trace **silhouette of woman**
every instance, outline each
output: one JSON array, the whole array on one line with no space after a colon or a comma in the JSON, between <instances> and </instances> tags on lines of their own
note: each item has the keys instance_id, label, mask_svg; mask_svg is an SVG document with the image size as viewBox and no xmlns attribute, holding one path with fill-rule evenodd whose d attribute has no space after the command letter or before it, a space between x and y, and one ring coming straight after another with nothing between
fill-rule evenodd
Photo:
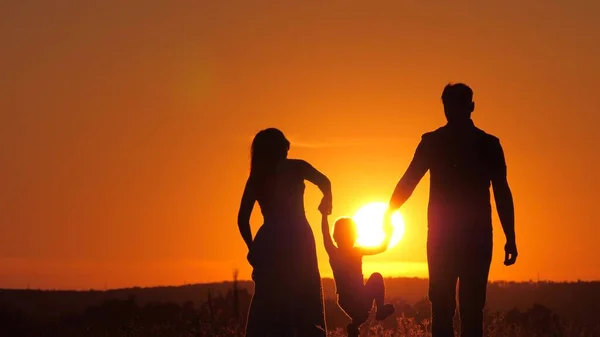
<instances>
[{"instance_id":1,"label":"silhouette of woman","mask_svg":"<svg viewBox=\"0 0 600 337\"><path fill-rule=\"evenodd\" d=\"M244 190L238 215L238 224L240 232L249 250L248 260L253 268L252 278L255 284L255 290L249 311L245 337L284 336L326 337L326 331L320 273L318 269L315 239L305 215L304 202L305 179L318 186L324 195L319 208L322 213L330 215L332 202L331 187L329 179L305 161L287 158L290 143L279 129L269 128L259 132L253 140L251 154L251 171ZM253 240L249 221L255 202L259 204L264 221Z\"/></svg>"}]
</instances>

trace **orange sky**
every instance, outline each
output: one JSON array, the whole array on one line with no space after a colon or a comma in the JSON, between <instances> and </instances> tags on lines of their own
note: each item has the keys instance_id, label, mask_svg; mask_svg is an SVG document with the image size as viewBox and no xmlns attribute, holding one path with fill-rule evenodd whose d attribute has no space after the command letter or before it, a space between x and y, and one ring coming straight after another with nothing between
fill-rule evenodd
<instances>
[{"instance_id":1,"label":"orange sky","mask_svg":"<svg viewBox=\"0 0 600 337\"><path fill-rule=\"evenodd\" d=\"M509 269L502 265L503 234L494 212L496 243L491 279L519 280L542 279L561 280L600 279L597 212L600 164L595 153L600 141L596 128L599 122L600 34L600 5L595 1L506 1L496 4L484 1L421 2L397 1L303 1L288 5L278 1L177 1L58 1L2 1L0 11L0 233L0 287L65 288L95 288L188 283L229 279L235 266L248 279L250 271L236 223L237 207L248 171L250 138L262 127L277 126L292 140L291 156L305 159L332 178L335 202L333 217L353 214L363 203L387 200L411 158L421 134L445 123L439 96L447 81L463 81L474 87L476 104L474 120L481 128L500 137L506 153L510 182L515 196L519 262ZM382 255L365 259L365 272L379 269L386 275L425 276L425 242L428 175L402 210L406 220L406 234L400 244ZM307 213L316 234L322 276L331 276L319 230L318 189L309 186L306 196ZM262 221L258 213L253 219L254 232Z\"/></svg>"}]
</instances>

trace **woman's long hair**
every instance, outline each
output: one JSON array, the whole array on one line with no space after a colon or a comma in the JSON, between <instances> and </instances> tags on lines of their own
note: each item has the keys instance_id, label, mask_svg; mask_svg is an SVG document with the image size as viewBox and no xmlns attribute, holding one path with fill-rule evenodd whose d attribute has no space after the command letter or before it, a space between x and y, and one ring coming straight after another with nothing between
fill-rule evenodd
<instances>
[{"instance_id":1,"label":"woman's long hair","mask_svg":"<svg viewBox=\"0 0 600 337\"><path fill-rule=\"evenodd\" d=\"M260 192L266 191L271 184L272 179L269 179L274 175L277 164L281 161L287 158L290 144L283 133L279 130L275 128L267 128L257 133L253 140L251 150L251 158L250 179L252 179L255 188Z\"/></svg>"}]
</instances>

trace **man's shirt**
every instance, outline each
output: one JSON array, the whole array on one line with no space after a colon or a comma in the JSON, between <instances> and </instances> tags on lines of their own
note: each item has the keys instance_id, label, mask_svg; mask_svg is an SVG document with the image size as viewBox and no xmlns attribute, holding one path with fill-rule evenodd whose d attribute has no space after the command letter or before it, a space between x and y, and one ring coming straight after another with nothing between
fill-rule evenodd
<instances>
[{"instance_id":1,"label":"man's shirt","mask_svg":"<svg viewBox=\"0 0 600 337\"><path fill-rule=\"evenodd\" d=\"M491 180L495 176L506 175L506 166L503 151L498 138L479 129L471 122L458 126L447 125L423 135L412 162L406 179L420 179L428 169L430 173L430 194L428 214L429 239L466 239L491 236L492 229L491 216L490 191Z\"/></svg>"}]
</instances>

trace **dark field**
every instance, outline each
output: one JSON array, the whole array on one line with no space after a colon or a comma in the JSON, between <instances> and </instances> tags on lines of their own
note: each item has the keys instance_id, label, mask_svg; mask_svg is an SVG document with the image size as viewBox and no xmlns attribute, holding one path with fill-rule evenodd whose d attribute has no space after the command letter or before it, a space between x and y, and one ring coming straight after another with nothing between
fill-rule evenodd
<instances>
[{"instance_id":1,"label":"dark field","mask_svg":"<svg viewBox=\"0 0 600 337\"><path fill-rule=\"evenodd\" d=\"M125 336L242 336L242 329L254 286L251 282L242 281L172 287L137 288L103 291L80 291L0 290L0 336L14 337ZM488 300L486 326L490 336L600 336L600 282L550 283L544 282L530 283L491 283L488 289ZM426 298L427 280L421 279L398 278L386 280L388 291L388 299L396 305L396 314L379 325L370 320L364 328L365 336L428 336L430 309ZM326 278L323 282L326 299L326 310L328 329L332 336L342 336L347 319L334 302L334 288L332 280Z\"/></svg>"}]
</instances>

